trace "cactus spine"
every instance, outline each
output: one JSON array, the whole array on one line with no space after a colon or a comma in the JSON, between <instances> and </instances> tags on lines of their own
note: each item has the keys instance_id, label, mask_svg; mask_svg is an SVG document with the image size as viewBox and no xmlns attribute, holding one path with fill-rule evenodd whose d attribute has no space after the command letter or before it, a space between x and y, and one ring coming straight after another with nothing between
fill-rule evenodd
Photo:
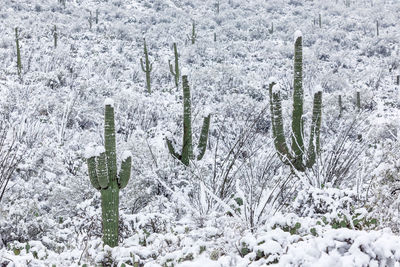
<instances>
[{"instance_id":1,"label":"cactus spine","mask_svg":"<svg viewBox=\"0 0 400 267\"><path fill-rule=\"evenodd\" d=\"M193 154L192 137L191 114L191 103L190 88L188 82L187 76L183 74L182 78L183 96L183 136L182 153L180 154L176 153L171 141L167 139L167 143L168 149L172 156L180 160L184 165L188 166L190 161L190 160L194 158ZM210 114L203 119L203 123L198 145L198 151L197 160L201 160L205 153L208 140L208 135L210 124Z\"/></svg>"},{"instance_id":2,"label":"cactus spine","mask_svg":"<svg viewBox=\"0 0 400 267\"><path fill-rule=\"evenodd\" d=\"M196 38L197 40L197 35L195 29L195 23L193 19L192 24L192 32L190 36L188 34L188 39L190 40L192 44L195 44Z\"/></svg>"},{"instance_id":3,"label":"cactus spine","mask_svg":"<svg viewBox=\"0 0 400 267\"><path fill-rule=\"evenodd\" d=\"M58 37L56 25L54 25L53 32L54 44L54 48L57 48L57 41Z\"/></svg>"},{"instance_id":4,"label":"cactus spine","mask_svg":"<svg viewBox=\"0 0 400 267\"><path fill-rule=\"evenodd\" d=\"M17 58L17 70L18 76L21 76L22 72L21 54L20 50L19 39L18 29L16 26L15 31L16 44Z\"/></svg>"},{"instance_id":5,"label":"cactus spine","mask_svg":"<svg viewBox=\"0 0 400 267\"><path fill-rule=\"evenodd\" d=\"M150 72L151 74L153 64L152 63L150 64L149 60L147 47L145 39L143 39L144 41L144 49L145 63L143 63L142 57L140 60L141 67L143 72L145 72L146 76L146 87L148 92L151 93L151 83Z\"/></svg>"},{"instance_id":6,"label":"cactus spine","mask_svg":"<svg viewBox=\"0 0 400 267\"><path fill-rule=\"evenodd\" d=\"M119 190L124 188L127 184L130 178L131 168L131 155L123 156L123 157L119 174L117 174L116 153L115 125L114 122L114 108L112 103L109 101L105 103L105 125L104 129L105 145L104 147L98 147L95 152L87 156L88 173L92 186L101 192L102 221L103 233L103 240L104 244L113 247L118 246L118 234L119 212Z\"/></svg>"},{"instance_id":7,"label":"cactus spine","mask_svg":"<svg viewBox=\"0 0 400 267\"><path fill-rule=\"evenodd\" d=\"M169 65L170 71L171 73L174 77L176 88L178 88L179 84L180 71L179 70L179 63L178 59L179 57L177 49L177 46L175 42L173 45L175 60L175 72L172 65L169 59Z\"/></svg>"},{"instance_id":8,"label":"cactus spine","mask_svg":"<svg viewBox=\"0 0 400 267\"><path fill-rule=\"evenodd\" d=\"M270 82L269 89L272 129L275 147L278 152L280 157L284 163L294 167L296 170L304 172L306 168L310 168L314 165L320 146L320 132L322 109L322 92L318 92L314 94L313 111L308 149L307 154L305 154L303 136L303 99L302 76L302 38L301 34L296 36L295 43L294 70L294 84L293 103L291 143L291 151L286 143L286 139L284 134L281 99L279 92L272 92L276 82Z\"/></svg>"}]
</instances>

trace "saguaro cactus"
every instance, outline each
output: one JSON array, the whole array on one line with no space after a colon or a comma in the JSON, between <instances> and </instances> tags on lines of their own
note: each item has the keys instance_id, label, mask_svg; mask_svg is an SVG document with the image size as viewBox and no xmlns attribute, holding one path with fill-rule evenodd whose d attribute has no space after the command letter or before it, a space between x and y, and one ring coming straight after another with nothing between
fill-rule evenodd
<instances>
[{"instance_id":1,"label":"saguaro cactus","mask_svg":"<svg viewBox=\"0 0 400 267\"><path fill-rule=\"evenodd\" d=\"M273 34L274 30L274 25L272 21L270 29L268 30L269 32L269 34Z\"/></svg>"},{"instance_id":2,"label":"saguaro cactus","mask_svg":"<svg viewBox=\"0 0 400 267\"><path fill-rule=\"evenodd\" d=\"M177 49L177 46L175 42L173 45L175 60L175 71L169 59L169 66L171 74L174 76L176 88L178 88L179 84L180 71L179 70L179 63L178 59L179 57Z\"/></svg>"},{"instance_id":3,"label":"saguaro cactus","mask_svg":"<svg viewBox=\"0 0 400 267\"><path fill-rule=\"evenodd\" d=\"M377 19L376 24L376 33L378 37L379 35L379 22Z\"/></svg>"},{"instance_id":4,"label":"saguaro cactus","mask_svg":"<svg viewBox=\"0 0 400 267\"><path fill-rule=\"evenodd\" d=\"M113 102L110 98L105 101L105 122L104 133L105 145L95 148L88 148L86 156L89 176L92 186L101 192L102 221L103 233L103 240L104 244L113 247L118 246L118 234L119 212L119 190L125 188L130 178L131 170L131 156L129 152L124 152L122 156L121 168L119 174L117 174L116 146Z\"/></svg>"},{"instance_id":5,"label":"saguaro cactus","mask_svg":"<svg viewBox=\"0 0 400 267\"><path fill-rule=\"evenodd\" d=\"M186 75L182 75L183 99L183 139L182 150L181 154L176 153L171 141L167 139L167 144L169 151L173 156L181 161L184 165L188 166L190 161L190 160L194 158L193 154L192 139L191 114L191 102L190 89L188 84L188 80ZM199 139L197 160L201 160L205 153L208 140L208 135L210 124L210 119L211 115L204 117L201 133Z\"/></svg>"},{"instance_id":6,"label":"saguaro cactus","mask_svg":"<svg viewBox=\"0 0 400 267\"><path fill-rule=\"evenodd\" d=\"M53 32L54 44L54 48L57 48L57 42L58 36L57 29L56 25L54 25Z\"/></svg>"},{"instance_id":7,"label":"saguaro cactus","mask_svg":"<svg viewBox=\"0 0 400 267\"><path fill-rule=\"evenodd\" d=\"M153 64L149 62L148 52L146 42L144 38L144 49L145 63L143 63L142 57L140 60L141 67L143 72L145 72L146 76L146 84L147 90L150 94L151 92L151 83L150 72L151 74Z\"/></svg>"},{"instance_id":8,"label":"saguaro cactus","mask_svg":"<svg viewBox=\"0 0 400 267\"><path fill-rule=\"evenodd\" d=\"M356 103L357 109L360 113L361 109L361 100L360 93L358 90L356 93Z\"/></svg>"},{"instance_id":9,"label":"saguaro cactus","mask_svg":"<svg viewBox=\"0 0 400 267\"><path fill-rule=\"evenodd\" d=\"M192 44L195 44L196 38L197 40L197 35L195 29L195 23L193 19L192 24L192 31L191 35L188 35L188 39L190 40Z\"/></svg>"},{"instance_id":10,"label":"saguaro cactus","mask_svg":"<svg viewBox=\"0 0 400 267\"><path fill-rule=\"evenodd\" d=\"M273 87L277 84L275 79L270 80L269 88L270 103L272 126L275 147L278 152L280 157L284 163L294 167L297 171L305 171L306 168L311 168L314 164L316 160L316 156L319 151L320 145L320 131L322 108L322 92L318 92L314 94L313 112L310 133L309 143L307 153L305 151L303 137L303 99L302 76L302 36L301 32L296 32L295 37L294 75L293 111L292 116L291 151L286 143L286 139L284 134L281 99L279 91L274 91Z\"/></svg>"},{"instance_id":11,"label":"saguaro cactus","mask_svg":"<svg viewBox=\"0 0 400 267\"><path fill-rule=\"evenodd\" d=\"M17 72L20 77L22 73L21 53L20 51L19 38L18 29L16 26L15 31L16 44L17 60Z\"/></svg>"}]
</instances>

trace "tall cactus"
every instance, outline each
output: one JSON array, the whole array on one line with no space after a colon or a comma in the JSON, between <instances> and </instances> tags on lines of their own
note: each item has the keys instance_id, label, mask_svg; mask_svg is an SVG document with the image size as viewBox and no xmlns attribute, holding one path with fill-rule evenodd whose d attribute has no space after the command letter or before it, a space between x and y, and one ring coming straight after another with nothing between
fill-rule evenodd
<instances>
[{"instance_id":1,"label":"tall cactus","mask_svg":"<svg viewBox=\"0 0 400 267\"><path fill-rule=\"evenodd\" d=\"M119 174L117 174L116 146L114 116L114 109L112 99L107 99L105 102L105 122L104 131L105 143L104 147L100 146L95 149L89 147L86 154L89 176L92 186L101 192L102 221L103 233L103 240L104 244L113 247L118 246L119 203L119 190L125 188L130 178L131 170L131 156L129 152L124 152L122 156L121 168Z\"/></svg>"},{"instance_id":2,"label":"tall cactus","mask_svg":"<svg viewBox=\"0 0 400 267\"><path fill-rule=\"evenodd\" d=\"M169 59L169 65L170 71L171 73L174 77L176 88L178 88L179 84L180 71L179 68L179 57L177 49L177 46L175 42L173 45L175 61L175 71Z\"/></svg>"},{"instance_id":3,"label":"tall cactus","mask_svg":"<svg viewBox=\"0 0 400 267\"><path fill-rule=\"evenodd\" d=\"M151 83L150 72L151 74L153 64L149 62L148 52L146 43L145 38L143 39L144 43L144 49L145 63L143 63L142 57L140 60L141 67L143 72L145 72L146 76L146 84L147 90L150 94L151 92Z\"/></svg>"},{"instance_id":4,"label":"tall cactus","mask_svg":"<svg viewBox=\"0 0 400 267\"><path fill-rule=\"evenodd\" d=\"M309 143L307 153L305 151L303 137L303 98L302 75L302 36L300 32L296 32L295 37L294 73L293 111L292 116L291 151L286 143L283 125L282 108L280 92L274 92L273 88L276 84L276 80L271 80L269 86L270 106L271 112L272 128L275 148L278 152L280 157L284 163L292 166L297 170L302 172L314 165L320 146L320 132L322 109L322 92L318 92L314 94L313 112L310 133Z\"/></svg>"},{"instance_id":5,"label":"tall cactus","mask_svg":"<svg viewBox=\"0 0 400 267\"><path fill-rule=\"evenodd\" d=\"M169 151L171 155L180 160L184 165L188 166L190 161L190 160L194 158L193 152L192 137L191 114L191 103L190 88L188 82L187 75L182 75L183 99L183 139L182 150L181 154L176 153L171 141L168 139L166 140ZM199 139L197 160L201 160L205 153L208 140L208 135L210 124L210 119L211 115L204 117L201 133Z\"/></svg>"},{"instance_id":6,"label":"tall cactus","mask_svg":"<svg viewBox=\"0 0 400 267\"><path fill-rule=\"evenodd\" d=\"M22 73L21 53L20 51L19 38L18 29L16 26L15 31L16 44L17 60L17 72L20 77Z\"/></svg>"}]
</instances>

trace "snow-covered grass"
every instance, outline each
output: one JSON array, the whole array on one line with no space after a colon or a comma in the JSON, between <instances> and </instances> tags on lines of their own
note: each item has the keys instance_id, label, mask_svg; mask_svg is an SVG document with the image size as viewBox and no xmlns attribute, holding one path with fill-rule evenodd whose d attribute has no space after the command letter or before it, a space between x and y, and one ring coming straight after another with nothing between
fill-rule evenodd
<instances>
[{"instance_id":1,"label":"snow-covered grass","mask_svg":"<svg viewBox=\"0 0 400 267\"><path fill-rule=\"evenodd\" d=\"M7 166L1 165L0 192L5 188L0 204L0 264L12 266L77 266L81 265L182 266L264 266L268 264L280 266L400 266L400 189L400 141L400 87L394 83L400 72L400 2L393 0L350 1L214 0L150 0L66 1L65 7L58 0L2 0L0 7L0 115L8 129L3 147L16 147L13 153L22 159L4 188L2 181ZM293 75L293 38L303 38L304 128L308 129L312 112L312 94L320 90L324 93L321 135L321 156L316 165L305 173L292 173L275 153L271 132L268 85L272 81L278 83L281 95L285 130L289 132L291 122ZM132 177L126 189L120 193L120 246L115 248L104 247L101 241L101 216L100 194L90 186L85 158L100 152L91 145L102 145L104 104L115 106L117 145L121 161L132 154ZM192 99L193 140L199 139L203 117L212 113L208 147L204 158L186 168L169 154L165 140L170 139L178 151L182 137L182 91L176 87L168 65L174 58L172 45L177 42L181 72L188 76ZM150 60L153 64L151 94L147 93L145 75L140 66L140 58L144 58L143 37L146 41ZM18 26L21 51L22 75L18 76L14 28ZM194 45L187 39L192 29L195 20L197 38ZM342 96L344 111L339 119L338 95ZM356 91L361 94L361 113L356 108ZM308 187L307 180L319 180L320 188ZM57 49L52 46L54 25L58 35ZM98 23L88 21L98 10ZM0 159L8 156L0 149ZM376 31L376 20L379 25L379 37Z\"/></svg>"}]
</instances>

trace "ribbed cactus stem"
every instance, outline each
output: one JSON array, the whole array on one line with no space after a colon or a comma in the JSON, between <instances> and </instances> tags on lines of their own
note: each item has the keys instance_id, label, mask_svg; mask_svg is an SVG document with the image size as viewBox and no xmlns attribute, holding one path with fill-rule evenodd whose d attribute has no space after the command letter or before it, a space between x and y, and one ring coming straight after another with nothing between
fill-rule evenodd
<instances>
[{"instance_id":1,"label":"ribbed cactus stem","mask_svg":"<svg viewBox=\"0 0 400 267\"><path fill-rule=\"evenodd\" d=\"M306 167L310 168L315 164L316 160L316 155L319 154L320 148L320 130L321 126L322 106L322 92L320 91L314 94L313 109L311 127L310 132L310 136L308 149L308 153Z\"/></svg>"},{"instance_id":2,"label":"ribbed cactus stem","mask_svg":"<svg viewBox=\"0 0 400 267\"><path fill-rule=\"evenodd\" d=\"M276 85L275 82L271 82L269 85L270 106L271 114L272 128L274 140L274 145L277 151L279 156L284 162L288 162L288 160L292 161L292 156L289 151L284 133L283 123L282 110L281 103L280 92L274 92L272 88Z\"/></svg>"},{"instance_id":3,"label":"ribbed cactus stem","mask_svg":"<svg viewBox=\"0 0 400 267\"><path fill-rule=\"evenodd\" d=\"M189 165L189 161L193 156L192 137L191 114L191 99L190 88L188 82L187 76L185 74L183 77L182 75L183 97L183 116L184 120L183 125L183 140L182 157L182 161L185 165Z\"/></svg>"},{"instance_id":4,"label":"ribbed cactus stem","mask_svg":"<svg viewBox=\"0 0 400 267\"><path fill-rule=\"evenodd\" d=\"M140 61L141 67L143 72L145 72L146 78L146 87L148 92L151 93L151 79L150 74L152 70L152 65L149 60L147 47L145 39L143 39L144 41L144 53L145 61L144 63L141 57Z\"/></svg>"},{"instance_id":5,"label":"ribbed cactus stem","mask_svg":"<svg viewBox=\"0 0 400 267\"><path fill-rule=\"evenodd\" d=\"M177 46L175 42L173 45L175 61L175 70L174 72L174 68L170 61L169 60L169 65L170 71L171 73L174 77L176 88L178 88L179 84L180 71L179 68L179 54L178 56Z\"/></svg>"},{"instance_id":6,"label":"ribbed cactus stem","mask_svg":"<svg viewBox=\"0 0 400 267\"><path fill-rule=\"evenodd\" d=\"M183 99L183 134L182 153L180 154L176 152L171 141L168 139L166 140L169 152L174 157L180 160L184 165L189 166L190 160L194 158L193 151L192 137L191 114L191 101L190 88L188 82L187 75L182 75ZM201 132L199 139L198 148L199 154L198 152L197 160L201 160L205 153L207 145L208 139L208 135L210 124L210 119L211 115L210 114L203 119L203 124Z\"/></svg>"},{"instance_id":7,"label":"ribbed cactus stem","mask_svg":"<svg viewBox=\"0 0 400 267\"><path fill-rule=\"evenodd\" d=\"M19 38L18 29L16 26L15 31L16 44L17 58L17 72L20 77L22 73L21 53L20 51Z\"/></svg>"},{"instance_id":8,"label":"ribbed cactus stem","mask_svg":"<svg viewBox=\"0 0 400 267\"><path fill-rule=\"evenodd\" d=\"M209 114L208 116L203 119L203 123L200 136L199 139L198 145L198 149L199 153L197 157L197 160L201 160L203 157L206 151L207 146L209 129L210 125L210 119L211 115Z\"/></svg>"},{"instance_id":9,"label":"ribbed cactus stem","mask_svg":"<svg viewBox=\"0 0 400 267\"><path fill-rule=\"evenodd\" d=\"M294 154L295 160L293 164L295 165L296 169L301 168L303 155L304 151L303 132L303 98L302 75L302 37L301 33L297 33L295 37L294 51L294 84L293 101L292 124L292 150Z\"/></svg>"},{"instance_id":10,"label":"ribbed cactus stem","mask_svg":"<svg viewBox=\"0 0 400 267\"><path fill-rule=\"evenodd\" d=\"M130 154L125 152L121 163L121 169L119 174L117 177L116 156L115 123L114 122L114 109L112 100L108 99L105 102L105 127L104 125L105 146L94 149L89 149L89 154L86 156L87 160L89 176L91 183L95 188L101 191L102 222L103 232L103 240L104 244L113 247L118 246L119 205L119 190L126 187L130 178L131 170L131 164L132 160Z\"/></svg>"}]
</instances>

